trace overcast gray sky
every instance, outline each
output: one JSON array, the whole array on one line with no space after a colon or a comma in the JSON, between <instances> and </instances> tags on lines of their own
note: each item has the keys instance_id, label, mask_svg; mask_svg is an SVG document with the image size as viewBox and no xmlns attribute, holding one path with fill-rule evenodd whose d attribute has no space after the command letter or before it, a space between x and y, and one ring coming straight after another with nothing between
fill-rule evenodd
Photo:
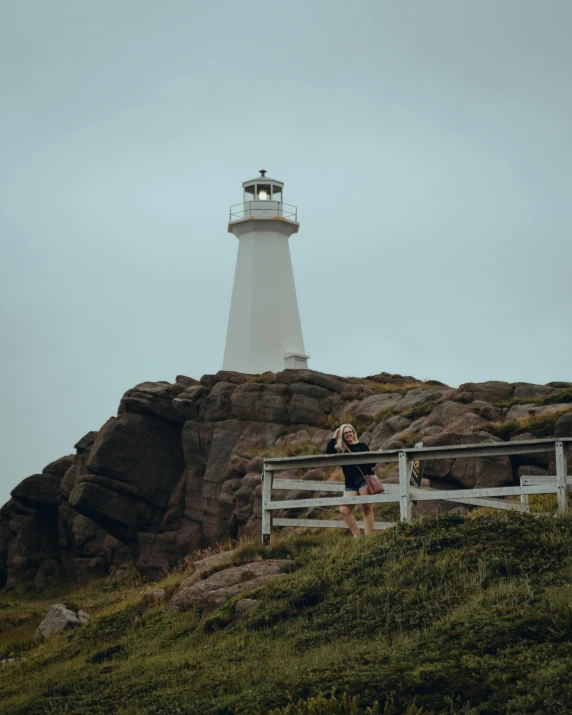
<instances>
[{"instance_id":1,"label":"overcast gray sky","mask_svg":"<svg viewBox=\"0 0 572 715\"><path fill-rule=\"evenodd\" d=\"M298 206L301 228L291 247L305 341L311 368L342 375L366 375L386 370L452 384L492 379L533 381L571 380L572 136L572 3L568 0L290 0L280 3L231 0L0 0L0 225L1 407L0 504L19 481L72 449L76 440L115 413L122 394L138 382L212 373L221 368L237 244L227 232L228 206L241 201L241 183L263 169L285 183L285 201Z\"/></svg>"}]
</instances>

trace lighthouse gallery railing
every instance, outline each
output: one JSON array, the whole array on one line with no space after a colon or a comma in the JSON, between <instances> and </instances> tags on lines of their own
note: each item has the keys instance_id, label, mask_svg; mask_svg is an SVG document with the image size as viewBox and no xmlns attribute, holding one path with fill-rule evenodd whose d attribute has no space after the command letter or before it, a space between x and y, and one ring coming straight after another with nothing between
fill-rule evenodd
<instances>
[{"instance_id":1,"label":"lighthouse gallery railing","mask_svg":"<svg viewBox=\"0 0 572 715\"><path fill-rule=\"evenodd\" d=\"M297 222L297 207L280 202L272 201L259 201L245 202L231 206L229 213L229 222L251 218L282 218Z\"/></svg>"}]
</instances>

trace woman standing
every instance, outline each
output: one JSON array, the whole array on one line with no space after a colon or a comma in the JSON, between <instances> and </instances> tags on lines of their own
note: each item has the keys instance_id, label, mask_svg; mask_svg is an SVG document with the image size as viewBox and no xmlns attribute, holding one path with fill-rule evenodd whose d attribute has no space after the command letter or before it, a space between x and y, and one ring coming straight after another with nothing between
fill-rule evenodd
<instances>
[{"instance_id":1,"label":"woman standing","mask_svg":"<svg viewBox=\"0 0 572 715\"><path fill-rule=\"evenodd\" d=\"M331 454L347 452L367 452L370 448L364 443L359 441L354 427L350 424L344 424L335 431L333 438L329 442L326 449L326 454ZM368 494L365 475L373 475L372 464L363 464L359 465L342 465L345 481L344 496L355 496ZM355 538L361 534L353 513L353 505L344 505L339 508L343 518ZM365 533L369 534L373 533L374 525L373 504L362 504L361 507L364 515Z\"/></svg>"}]
</instances>

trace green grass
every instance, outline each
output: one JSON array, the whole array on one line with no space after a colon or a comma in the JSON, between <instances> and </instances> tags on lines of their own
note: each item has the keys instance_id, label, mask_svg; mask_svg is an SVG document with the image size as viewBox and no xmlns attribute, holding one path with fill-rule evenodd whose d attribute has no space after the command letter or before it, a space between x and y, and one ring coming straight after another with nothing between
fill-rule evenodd
<instances>
[{"instance_id":1,"label":"green grass","mask_svg":"<svg viewBox=\"0 0 572 715\"><path fill-rule=\"evenodd\" d=\"M334 692L328 697L320 693L318 696L305 699L300 699L296 702L290 702L287 706L269 711L269 715L384 715L388 713L395 712L391 700L387 701L383 713L377 701L371 706L360 707L359 696L350 696L346 693L341 694L338 698ZM423 715L423 709L411 704L405 709L405 715Z\"/></svg>"},{"instance_id":2,"label":"green grass","mask_svg":"<svg viewBox=\"0 0 572 715\"><path fill-rule=\"evenodd\" d=\"M400 715L473 715L563 713L572 712L572 519L509 513L463 517L452 515L421 521L357 541L337 532L306 532L277 539L269 550L253 542L238 548L236 562L267 556L288 559L288 576L254 593L261 605L243 616L235 616L231 602L204 619L198 610L172 615L156 607L142 615L137 604L143 585L105 591L102 584L64 595L22 599L6 591L1 612L4 619L41 612L53 601L74 599L94 614L87 627L40 644L30 641L25 660L0 669L0 695L3 715L59 713L98 715L113 713L167 715L178 713L338 713ZM173 588L186 574L169 576Z\"/></svg>"},{"instance_id":3,"label":"green grass","mask_svg":"<svg viewBox=\"0 0 572 715\"><path fill-rule=\"evenodd\" d=\"M403 417L408 418L412 420L416 420L422 417L427 416L434 410L436 406L436 402L426 402L426 403L408 408L399 414Z\"/></svg>"}]
</instances>

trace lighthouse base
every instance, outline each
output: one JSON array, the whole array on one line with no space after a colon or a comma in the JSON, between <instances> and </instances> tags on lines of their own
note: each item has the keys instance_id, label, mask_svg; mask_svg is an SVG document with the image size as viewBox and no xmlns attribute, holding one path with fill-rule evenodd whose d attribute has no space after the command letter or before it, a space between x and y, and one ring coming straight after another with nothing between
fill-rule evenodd
<instances>
[{"instance_id":1,"label":"lighthouse base","mask_svg":"<svg viewBox=\"0 0 572 715\"><path fill-rule=\"evenodd\" d=\"M307 355L291 353L286 353L284 360L285 368L296 369L307 369L309 356Z\"/></svg>"}]
</instances>

